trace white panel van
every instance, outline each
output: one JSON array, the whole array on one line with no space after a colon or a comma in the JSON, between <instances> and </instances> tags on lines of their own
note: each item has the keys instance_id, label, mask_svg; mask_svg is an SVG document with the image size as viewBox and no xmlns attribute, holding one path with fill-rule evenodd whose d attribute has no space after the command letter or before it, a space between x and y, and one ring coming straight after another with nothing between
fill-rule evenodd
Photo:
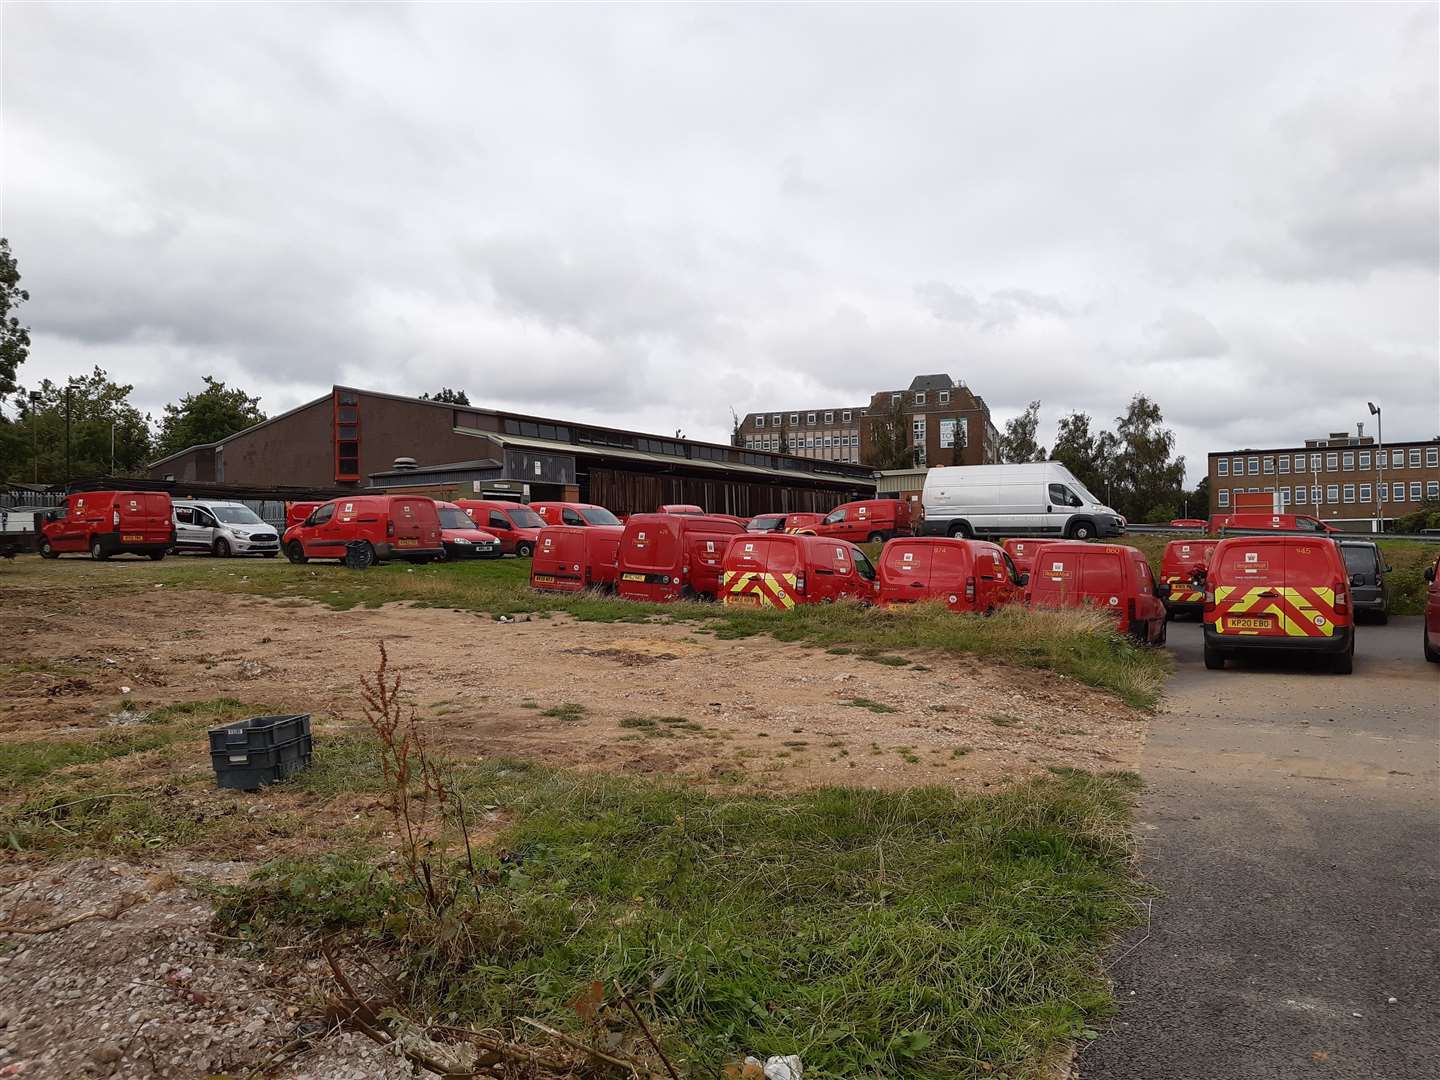
<instances>
[{"instance_id":1,"label":"white panel van","mask_svg":"<svg viewBox=\"0 0 1440 1080\"><path fill-rule=\"evenodd\" d=\"M923 520L919 534L966 537L1051 536L1084 540L1122 535L1127 521L1092 494L1058 461L1016 464L939 467L927 471L922 497Z\"/></svg>"}]
</instances>

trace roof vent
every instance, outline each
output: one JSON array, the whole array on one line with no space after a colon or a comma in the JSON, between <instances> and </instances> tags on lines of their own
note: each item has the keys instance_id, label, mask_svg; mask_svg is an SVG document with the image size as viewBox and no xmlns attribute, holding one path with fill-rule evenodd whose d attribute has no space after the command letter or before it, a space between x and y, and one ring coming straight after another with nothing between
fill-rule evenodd
<instances>
[{"instance_id":1,"label":"roof vent","mask_svg":"<svg viewBox=\"0 0 1440 1080\"><path fill-rule=\"evenodd\" d=\"M414 471L417 467L416 458L407 456L402 456L394 458L393 467L393 471Z\"/></svg>"}]
</instances>

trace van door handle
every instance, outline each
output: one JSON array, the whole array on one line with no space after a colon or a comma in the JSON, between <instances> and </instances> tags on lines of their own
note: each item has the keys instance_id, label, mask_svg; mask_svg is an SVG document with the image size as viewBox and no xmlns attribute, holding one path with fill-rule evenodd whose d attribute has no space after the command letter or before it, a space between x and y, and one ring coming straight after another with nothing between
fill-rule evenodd
<instances>
[{"instance_id":1,"label":"van door handle","mask_svg":"<svg viewBox=\"0 0 1440 1080\"><path fill-rule=\"evenodd\" d=\"M1268 590L1259 594L1261 598L1277 598L1280 594L1273 590Z\"/></svg>"},{"instance_id":2,"label":"van door handle","mask_svg":"<svg viewBox=\"0 0 1440 1080\"><path fill-rule=\"evenodd\" d=\"M918 581L910 581L910 587L919 589L924 587L924 584Z\"/></svg>"}]
</instances>

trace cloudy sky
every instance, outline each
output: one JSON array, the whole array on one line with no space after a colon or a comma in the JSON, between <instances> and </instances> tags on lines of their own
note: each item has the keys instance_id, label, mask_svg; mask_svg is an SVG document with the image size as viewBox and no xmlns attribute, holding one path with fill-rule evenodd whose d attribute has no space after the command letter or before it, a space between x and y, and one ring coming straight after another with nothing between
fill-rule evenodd
<instances>
[{"instance_id":1,"label":"cloudy sky","mask_svg":"<svg viewBox=\"0 0 1440 1080\"><path fill-rule=\"evenodd\" d=\"M1382 401L1390 439L1440 434L1440 128L1436 5L1370 4L1166 6L683 6L5 5L3 17L4 229L21 264L35 344L21 381L62 378L97 364L136 387L136 404L155 412L212 373L259 394L276 413L342 382L406 394L458 385L481 403L724 440L730 411L857 403L918 373L949 372L987 398L999 424L1037 397L1044 403L1042 437L1071 408L1112 418L1136 391L1158 398L1194 470L1209 449L1291 442L1366 420L1366 398Z\"/></svg>"}]
</instances>

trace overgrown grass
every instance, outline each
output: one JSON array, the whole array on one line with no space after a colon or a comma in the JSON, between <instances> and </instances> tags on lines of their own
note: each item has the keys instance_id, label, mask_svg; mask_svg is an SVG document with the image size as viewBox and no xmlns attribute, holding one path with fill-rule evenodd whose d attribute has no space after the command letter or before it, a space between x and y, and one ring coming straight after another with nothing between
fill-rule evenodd
<instances>
[{"instance_id":1,"label":"overgrown grass","mask_svg":"<svg viewBox=\"0 0 1440 1080\"><path fill-rule=\"evenodd\" d=\"M358 573L330 563L293 566L283 562L241 563L213 560L167 560L165 564L126 565L121 575L107 564L55 567L35 560L32 574L39 580L47 574L87 575L85 581L114 581L117 588L159 581L174 587L278 597L300 597L344 609L401 602L502 615L566 612L583 621L642 622L656 619L698 621L722 639L767 634L775 638L904 663L896 650L921 649L981 655L1054 671L1117 694L1133 705L1152 706L1170 662L1163 650L1141 649L1117 633L1103 613L1006 610L989 617L953 613L937 603L887 611L868 610L852 604L806 606L790 611L732 608L703 603L639 604L593 594L569 596L532 593L528 586L528 561L504 559L413 567L394 563Z\"/></svg>"},{"instance_id":2,"label":"overgrown grass","mask_svg":"<svg viewBox=\"0 0 1440 1080\"><path fill-rule=\"evenodd\" d=\"M813 1078L883 1075L929 1078L1027 1074L1067 1040L1083 1036L1109 1003L1098 952L1134 915L1127 821L1135 781L1127 776L1055 775L981 798L930 788L901 792L831 789L790 797L708 796L686 787L489 762L459 780L468 803L500 806L514 821L480 867L487 884L439 921L404 916L400 886L358 851L274 864L225 898L219 916L225 930L265 947L296 942L298 932L352 931L389 956L425 1009L479 1025L508 1027L524 1014L574 1030L579 1023L566 1004L593 979L621 982L649 1014L658 1036L684 1075L708 1076L747 1054L799 1053Z\"/></svg>"}]
</instances>

